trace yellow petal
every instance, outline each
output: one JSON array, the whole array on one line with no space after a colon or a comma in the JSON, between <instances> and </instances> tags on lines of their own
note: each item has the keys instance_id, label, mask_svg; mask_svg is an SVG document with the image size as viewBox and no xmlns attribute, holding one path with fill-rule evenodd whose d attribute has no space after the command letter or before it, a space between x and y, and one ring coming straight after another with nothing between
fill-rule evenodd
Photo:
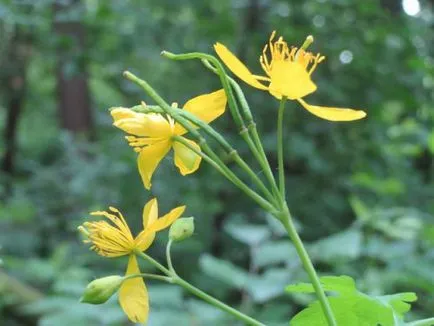
<instances>
[{"instance_id":1,"label":"yellow petal","mask_svg":"<svg viewBox=\"0 0 434 326\"><path fill-rule=\"evenodd\" d=\"M223 89L207 94L201 95L189 100L184 106L184 110L191 113L203 121L207 123L212 121L224 113L227 101L226 95ZM175 135L183 135L186 131L181 125L177 124L175 126Z\"/></svg>"},{"instance_id":2,"label":"yellow petal","mask_svg":"<svg viewBox=\"0 0 434 326\"><path fill-rule=\"evenodd\" d=\"M164 140L150 145L143 148L140 152L138 156L138 168L145 188L149 190L151 186L151 179L154 172L159 163L163 157L167 154L171 147L169 141Z\"/></svg>"},{"instance_id":3,"label":"yellow petal","mask_svg":"<svg viewBox=\"0 0 434 326\"><path fill-rule=\"evenodd\" d=\"M361 110L357 110L346 108L342 108L326 107L311 105L307 104L304 100L298 98L298 100L306 110L319 117L326 120L333 121L351 121L361 119L365 117L366 113Z\"/></svg>"},{"instance_id":4,"label":"yellow petal","mask_svg":"<svg viewBox=\"0 0 434 326\"><path fill-rule=\"evenodd\" d=\"M156 198L149 200L144 207L143 212L143 229L135 239L135 246L138 250L143 251L147 250L153 242L155 238L155 232L146 232L146 228L153 223L158 219L158 203Z\"/></svg>"},{"instance_id":5,"label":"yellow petal","mask_svg":"<svg viewBox=\"0 0 434 326\"><path fill-rule=\"evenodd\" d=\"M291 100L297 99L305 96L315 91L317 87L312 81L309 74L302 65L296 62L286 61L275 61L270 74L271 80L269 87L269 92L278 99L280 99L284 96Z\"/></svg>"},{"instance_id":6,"label":"yellow petal","mask_svg":"<svg viewBox=\"0 0 434 326\"><path fill-rule=\"evenodd\" d=\"M238 77L245 82L251 86L266 91L267 87L259 82L249 70L230 50L220 43L216 43L214 46L215 51L219 57L228 68Z\"/></svg>"},{"instance_id":7,"label":"yellow petal","mask_svg":"<svg viewBox=\"0 0 434 326\"><path fill-rule=\"evenodd\" d=\"M179 170L182 175L186 175L195 172L199 167L201 161L201 157L194 152L183 144L179 142L175 141L173 144L175 165L177 166ZM184 140L188 142L191 146L195 148L200 152L200 146L193 141L184 138Z\"/></svg>"},{"instance_id":8,"label":"yellow petal","mask_svg":"<svg viewBox=\"0 0 434 326\"><path fill-rule=\"evenodd\" d=\"M169 123L162 115L151 113L147 114L135 112L129 109L119 110L114 110L110 111L114 120L113 125L129 134L140 136L155 138L169 138L172 134L172 129ZM126 110L132 111L128 113Z\"/></svg>"},{"instance_id":9,"label":"yellow petal","mask_svg":"<svg viewBox=\"0 0 434 326\"><path fill-rule=\"evenodd\" d=\"M171 225L174 221L182 215L186 207L187 206L180 206L178 207L173 209L168 213L162 217L158 219L146 229L146 232L157 232L166 228Z\"/></svg>"},{"instance_id":10,"label":"yellow petal","mask_svg":"<svg viewBox=\"0 0 434 326\"><path fill-rule=\"evenodd\" d=\"M128 108L118 107L116 108L114 108L110 109L110 113L112 116L114 121L127 118L134 118L136 112Z\"/></svg>"},{"instance_id":11,"label":"yellow petal","mask_svg":"<svg viewBox=\"0 0 434 326\"><path fill-rule=\"evenodd\" d=\"M144 323L147 321L149 313L149 298L147 289L142 277L128 279L123 282L119 291L119 302L124 312L132 322L139 323ZM135 255L130 255L126 275L128 275L140 273L139 267Z\"/></svg>"},{"instance_id":12,"label":"yellow petal","mask_svg":"<svg viewBox=\"0 0 434 326\"><path fill-rule=\"evenodd\" d=\"M158 202L156 198L152 199L146 203L143 209L142 220L143 218L143 229L146 229L146 227L154 222L158 217Z\"/></svg>"},{"instance_id":13,"label":"yellow petal","mask_svg":"<svg viewBox=\"0 0 434 326\"><path fill-rule=\"evenodd\" d=\"M142 230L136 238L135 241L135 249L136 249L143 252L147 250L152 244L155 238L156 234L155 232L151 232L145 229L146 230Z\"/></svg>"}]
</instances>

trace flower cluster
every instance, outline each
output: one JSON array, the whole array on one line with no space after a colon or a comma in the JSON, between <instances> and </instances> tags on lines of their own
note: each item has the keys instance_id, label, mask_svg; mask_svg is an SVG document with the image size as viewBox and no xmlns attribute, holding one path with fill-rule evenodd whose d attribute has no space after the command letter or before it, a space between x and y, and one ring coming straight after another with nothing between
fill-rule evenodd
<instances>
[{"instance_id":1,"label":"flower cluster","mask_svg":"<svg viewBox=\"0 0 434 326\"><path fill-rule=\"evenodd\" d=\"M121 212L112 206L106 211L97 211L90 214L103 219L83 223L78 229L84 234L86 243L99 255L110 258L125 256L129 257L125 276L111 276L90 282L82 302L97 303L105 302L114 292L119 291L119 303L130 321L143 323L147 322L149 311L149 300L146 286L141 276L138 262L136 256L141 254L149 248L155 239L156 233L170 226L184 213L185 206L176 207L167 214L159 218L157 199L151 199L143 208L143 229L135 238L131 232L129 226ZM325 57L319 54L314 54L305 50L314 41L310 35L301 47L289 47L281 36L276 41L274 31L258 59L266 76L255 75L233 54L222 44L216 42L214 49L221 60L235 75L248 84L258 89L267 91L274 97L282 101L289 100L296 100L308 111L321 118L332 121L348 121L360 119L367 115L364 111L344 108L326 107L308 104L303 98L317 90L317 86L311 79L312 74ZM161 160L173 149L174 163L181 174L185 176L194 172L199 168L203 155L199 142L184 137L188 131L166 111L138 110L131 108L116 107L111 110L114 126L125 132L128 144L138 153L137 162L138 168L144 187L149 190L152 185L152 177ZM221 89L214 92L198 96L186 102L181 109L202 122L208 124L223 114L227 103L227 93ZM191 235L194 229L193 218L182 218L174 226L169 235L171 241L180 241ZM176 102L171 109L178 109ZM194 123L191 128L199 128Z\"/></svg>"}]
</instances>

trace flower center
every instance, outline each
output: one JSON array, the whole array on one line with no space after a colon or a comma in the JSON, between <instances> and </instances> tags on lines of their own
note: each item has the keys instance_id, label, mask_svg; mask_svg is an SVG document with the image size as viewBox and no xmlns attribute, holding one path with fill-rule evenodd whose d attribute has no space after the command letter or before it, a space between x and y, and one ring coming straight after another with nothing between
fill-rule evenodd
<instances>
[{"instance_id":1,"label":"flower center","mask_svg":"<svg viewBox=\"0 0 434 326\"><path fill-rule=\"evenodd\" d=\"M277 41L272 42L276 34L274 30L269 39L269 43L265 45L261 56L260 57L260 62L261 66L267 75L271 78L273 67L277 64L275 63L288 62L299 64L310 76L315 69L318 63L322 62L326 58L318 54L314 55L313 53L305 51L309 45L313 42L313 36L308 36L303 44L300 48L294 47L289 48L287 44L280 36Z\"/></svg>"}]
</instances>

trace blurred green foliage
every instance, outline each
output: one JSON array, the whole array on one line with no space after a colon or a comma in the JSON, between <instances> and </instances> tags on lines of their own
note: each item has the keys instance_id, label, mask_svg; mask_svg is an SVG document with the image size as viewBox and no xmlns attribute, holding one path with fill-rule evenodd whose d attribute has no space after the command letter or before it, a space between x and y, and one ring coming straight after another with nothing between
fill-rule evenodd
<instances>
[{"instance_id":1,"label":"blurred green foliage","mask_svg":"<svg viewBox=\"0 0 434 326\"><path fill-rule=\"evenodd\" d=\"M174 263L181 275L196 285L269 325L287 325L289 318L314 299L304 294L290 296L284 292L285 285L307 280L296 254L279 226L204 163L195 175L180 177L168 157L155 174L151 194L144 190L136 169L135 154L127 145L121 132L112 127L107 108L115 106L132 106L142 100L149 101L138 88L122 79L121 72L127 68L151 83L167 101L183 103L190 97L219 88L218 79L197 61L173 62L158 56L163 49L176 53L195 51L212 52L212 43L219 41L230 46L254 71L259 72L258 57L273 28L295 45L301 44L308 33L316 36L312 49L328 57L313 74L319 90L309 100L313 103L360 108L368 111L368 118L357 123L335 124L317 119L292 103L287 109L285 139L288 202L310 253L321 274L352 275L361 291L374 295L414 291L419 299L413 306L410 318L430 318L434 304L434 43L432 2L420 1L422 10L416 18L406 15L396 1L357 0L277 1L265 0L109 1L83 0L61 15L52 13L52 0L26 1L3 0L0 5L0 61L3 67L14 66L14 62L3 62L8 44L19 28L29 34L31 53L26 78L25 109L19 122L16 166L14 175L0 175L0 241L3 264L0 276L0 323L6 325L127 325L126 320L114 299L99 307L78 304L78 300L88 282L96 277L124 273L125 261L121 259L102 259L81 244L75 228L88 217L88 211L114 206L123 210L134 230L139 229L142 206L150 196L158 196L162 212L179 204L187 204L187 214L195 216L196 230L192 238L174 247ZM56 109L56 49L75 45L53 34L53 21L80 21L86 29L85 49L69 59L66 69L72 74L86 66L95 122L95 139L89 142L79 135L72 135L59 128ZM150 325L236 325L233 320L171 286L149 282L151 306ZM271 164L276 167L275 124L278 103L267 94L242 85L256 118ZM214 123L230 140L245 159L253 164L246 148L227 115ZM162 258L166 239L163 234L150 250L151 255ZM0 128L5 129L5 89L0 84ZM21 283L16 289L12 285L11 277ZM11 193L2 185L12 182Z\"/></svg>"}]
</instances>

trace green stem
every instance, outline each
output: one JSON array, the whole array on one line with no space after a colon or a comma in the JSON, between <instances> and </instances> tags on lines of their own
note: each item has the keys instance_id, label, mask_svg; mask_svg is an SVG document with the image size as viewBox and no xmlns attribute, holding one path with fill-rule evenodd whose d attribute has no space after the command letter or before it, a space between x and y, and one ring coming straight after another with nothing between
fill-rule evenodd
<instances>
[{"instance_id":1,"label":"green stem","mask_svg":"<svg viewBox=\"0 0 434 326\"><path fill-rule=\"evenodd\" d=\"M240 87L236 81L232 78L226 75L226 76L236 95L241 106L241 111L246 121L247 126L247 130L239 132L247 143L250 149L264 172L266 177L272 188L272 190L275 196L278 197L279 193L272 171L265 153L261 142L256 129L256 124L254 121L250 108L246 99ZM201 59L202 63L209 69L218 75L219 73L218 69L211 64L207 59Z\"/></svg>"},{"instance_id":2,"label":"green stem","mask_svg":"<svg viewBox=\"0 0 434 326\"><path fill-rule=\"evenodd\" d=\"M205 123L187 111L180 109L170 108L168 107L164 109L159 106L136 106L131 109L140 112L170 113L170 115L186 129L200 140L203 146L205 139L201 138L197 131L189 124L191 123L195 125L212 137L223 147L234 160L249 176L258 188L267 198L271 202L275 203L275 198L271 192L267 188L261 180L244 160L240 156L236 150L217 132L209 125ZM225 165L222 161L221 165ZM208 147L209 151L212 150Z\"/></svg>"},{"instance_id":3,"label":"green stem","mask_svg":"<svg viewBox=\"0 0 434 326\"><path fill-rule=\"evenodd\" d=\"M279 187L280 194L284 202L286 197L285 190L285 174L284 169L283 146L283 120L286 98L287 97L282 97L280 103L278 112L277 133L278 158Z\"/></svg>"},{"instance_id":4,"label":"green stem","mask_svg":"<svg viewBox=\"0 0 434 326\"><path fill-rule=\"evenodd\" d=\"M215 153L212 152L207 145L201 145L202 149L214 156L212 158L200 151L198 151L186 141L183 137L179 136L174 136L173 139L181 143L201 157L215 168L222 174L230 181L243 191L256 202L264 209L270 212L275 212L274 207L266 200L254 191L243 182L229 169L224 165L219 164L214 160L219 160Z\"/></svg>"},{"instance_id":5,"label":"green stem","mask_svg":"<svg viewBox=\"0 0 434 326\"><path fill-rule=\"evenodd\" d=\"M335 318L318 276L307 252L297 232L290 213L288 208L286 206L285 209L280 216L277 216L282 222L289 236L293 243L304 268L307 273L314 288L317 297L319 301L326 319L329 326L337 326Z\"/></svg>"},{"instance_id":6,"label":"green stem","mask_svg":"<svg viewBox=\"0 0 434 326\"><path fill-rule=\"evenodd\" d=\"M231 113L236 124L240 131L246 129L246 127L240 113L231 88L230 88L226 73L221 63L213 56L203 53L197 52L181 54L174 54L166 51L162 51L161 55L174 60L183 60L200 59L204 59L212 62L212 63L216 68L220 77L221 82L226 93L228 98L228 103Z\"/></svg>"},{"instance_id":7,"label":"green stem","mask_svg":"<svg viewBox=\"0 0 434 326\"><path fill-rule=\"evenodd\" d=\"M172 273L176 275L176 273L173 267L172 261L171 258L171 246L173 242L172 238L171 240L170 238L166 246L166 254L167 264L169 269Z\"/></svg>"},{"instance_id":8,"label":"green stem","mask_svg":"<svg viewBox=\"0 0 434 326\"><path fill-rule=\"evenodd\" d=\"M433 326L434 324L434 318L427 318L429 319L425 319L412 322L405 324L408 326Z\"/></svg>"},{"instance_id":9,"label":"green stem","mask_svg":"<svg viewBox=\"0 0 434 326\"><path fill-rule=\"evenodd\" d=\"M136 255L141 257L153 265L166 275L168 277L162 276L158 278L158 279L170 282L170 283L179 285L194 295L200 298L206 302L230 314L236 318L244 322L248 325L259 326L265 326L265 325L254 319L229 306L220 301L197 288L192 285L178 276L173 268L171 260L171 253L170 253L172 241L170 239L166 248L166 252L169 269L165 267L157 261L143 252L139 251L134 252ZM137 277L142 275L146 277L147 276L152 275L156 280L158 275L148 274L135 274L128 277L127 278Z\"/></svg>"},{"instance_id":10,"label":"green stem","mask_svg":"<svg viewBox=\"0 0 434 326\"><path fill-rule=\"evenodd\" d=\"M259 149L261 157L263 157L259 160L262 162L265 173L272 187L272 190L276 198L279 198L280 207L282 208L283 206L283 200L280 195L275 179L270 166L265 152L263 147L258 133L256 128L256 124L250 124L249 126L249 130L250 130L253 137L253 139L256 145Z\"/></svg>"},{"instance_id":11,"label":"green stem","mask_svg":"<svg viewBox=\"0 0 434 326\"><path fill-rule=\"evenodd\" d=\"M161 55L174 60L182 60L201 59L205 66L214 72L219 75L222 84L228 98L228 102L230 110L236 124L240 129L240 134L247 143L250 149L264 171L266 176L276 195L278 193L276 184L267 159L265 155L260 155L263 153L263 149L258 150L257 145L262 146L262 144L257 142L252 141L249 131L245 124L233 92L234 89L239 98L243 114L248 121L250 125L255 125L250 109L239 86L232 78L228 77L222 65L218 59L213 56L203 53L197 52L181 54L174 54L166 51L162 51Z\"/></svg>"},{"instance_id":12,"label":"green stem","mask_svg":"<svg viewBox=\"0 0 434 326\"><path fill-rule=\"evenodd\" d=\"M189 292L205 301L214 306L219 308L224 311L230 314L248 325L259 326L264 326L266 325L252 318L229 306L220 301L197 288L192 285L184 280L178 277L174 277L173 280L174 283L179 285Z\"/></svg>"},{"instance_id":13,"label":"green stem","mask_svg":"<svg viewBox=\"0 0 434 326\"><path fill-rule=\"evenodd\" d=\"M169 277L164 276L160 275L145 273L140 273L136 274L131 274L127 276L126 276L124 280L130 279L132 278L141 277L149 279L153 279L163 281L170 283L172 283L172 279Z\"/></svg>"},{"instance_id":14,"label":"green stem","mask_svg":"<svg viewBox=\"0 0 434 326\"><path fill-rule=\"evenodd\" d=\"M143 252L139 251L135 251L135 254L140 257L146 260L153 265L163 273L169 276L171 276L171 271L154 259L148 255Z\"/></svg>"},{"instance_id":15,"label":"green stem","mask_svg":"<svg viewBox=\"0 0 434 326\"><path fill-rule=\"evenodd\" d=\"M257 201L263 207L268 207L267 210L274 210L271 204L247 186L222 162L206 144L206 141L180 113L173 108L169 106L149 84L128 71L123 72L124 77L142 87L147 94L156 102L165 113L169 114L180 124L186 129L196 138L197 138L202 148L207 149L208 155L211 153L212 157L217 165L221 165L221 169L226 170L225 176L242 190ZM266 189L260 180L248 166L239 156L235 150L225 141L223 137L198 119L188 115L188 116L196 121L193 123L201 126L209 132L213 131L213 135L220 139L222 144L226 144L224 148L232 150L231 154L235 153L235 159L238 164L242 163L242 168L249 174L261 189ZM272 197L267 190L265 194L271 198ZM173 136L180 141L181 137ZM188 146L184 143L189 149L192 146ZM210 163L210 159L206 161Z\"/></svg>"}]
</instances>

